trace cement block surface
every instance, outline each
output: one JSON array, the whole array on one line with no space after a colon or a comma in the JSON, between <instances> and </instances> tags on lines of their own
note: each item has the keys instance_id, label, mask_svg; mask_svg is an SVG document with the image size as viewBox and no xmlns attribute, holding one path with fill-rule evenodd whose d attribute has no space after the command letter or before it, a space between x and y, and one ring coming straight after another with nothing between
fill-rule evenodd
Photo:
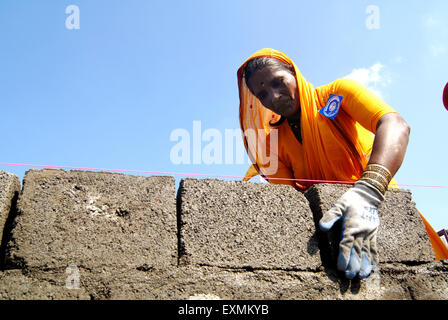
<instances>
[{"instance_id":1,"label":"cement block surface","mask_svg":"<svg viewBox=\"0 0 448 320\"><path fill-rule=\"evenodd\" d=\"M184 264L216 266L233 268L290 269L298 269L302 270L318 268L321 264L311 210L305 197L290 186L261 184L246 182L205 179L183 179L180 184L178 196L180 247L180 262Z\"/></svg>"},{"instance_id":2,"label":"cement block surface","mask_svg":"<svg viewBox=\"0 0 448 320\"><path fill-rule=\"evenodd\" d=\"M20 183L19 178L15 175L4 171L0 171L0 241L2 241L4 228L14 201L20 191Z\"/></svg>"},{"instance_id":3,"label":"cement block surface","mask_svg":"<svg viewBox=\"0 0 448 320\"><path fill-rule=\"evenodd\" d=\"M150 268L177 264L176 208L174 178L170 177L145 177L103 172L71 171L46 169L28 171L24 178L24 187L17 204L18 212L7 248L7 263L8 267L31 268L64 268L70 265L94 269L103 266L112 266L117 268L146 265Z\"/></svg>"},{"instance_id":4,"label":"cement block surface","mask_svg":"<svg viewBox=\"0 0 448 320\"><path fill-rule=\"evenodd\" d=\"M415 262L417 263L435 261L435 257L426 230L417 210L410 191L401 189L390 189L386 192L385 199L378 209L378 213L380 218L380 224L377 235L377 244L380 262ZM332 207L333 205L351 186L331 184L316 184L307 191L305 195L310 202L312 208L317 229L318 227L318 222L324 213ZM333 262L336 260L341 231L340 226L335 225L334 229L328 233L329 253ZM322 247L323 241L321 241L321 250L326 251ZM326 236L323 234L319 233L319 235Z\"/></svg>"},{"instance_id":5,"label":"cement block surface","mask_svg":"<svg viewBox=\"0 0 448 320\"><path fill-rule=\"evenodd\" d=\"M168 268L147 270L132 268L127 269L105 268L94 270L79 268L79 285L75 288L67 286L67 274L64 269L48 271L32 270L24 274L18 270L10 270L0 273L0 299L46 299L143 300L200 300L204 299L223 300L353 300L448 300L448 266L442 262L433 262L412 266L397 263L384 264L369 277L362 280L357 279L349 280L338 277L336 272L326 270L304 271L275 269L271 270L257 269L251 270L204 266L183 266Z\"/></svg>"},{"instance_id":6,"label":"cement block surface","mask_svg":"<svg viewBox=\"0 0 448 320\"><path fill-rule=\"evenodd\" d=\"M60 283L55 283L55 281L43 281L37 277L33 277L33 275L25 275L19 270L9 270L5 271L0 271L0 300L90 300L90 295L81 285L77 288L67 286L65 281L66 275L63 276Z\"/></svg>"}]
</instances>

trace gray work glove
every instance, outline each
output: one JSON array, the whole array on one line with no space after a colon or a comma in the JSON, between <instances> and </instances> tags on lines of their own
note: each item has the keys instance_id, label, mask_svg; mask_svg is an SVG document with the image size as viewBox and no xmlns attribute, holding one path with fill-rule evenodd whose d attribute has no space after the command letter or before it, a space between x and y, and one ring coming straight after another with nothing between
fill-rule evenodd
<instances>
[{"instance_id":1,"label":"gray work glove","mask_svg":"<svg viewBox=\"0 0 448 320\"><path fill-rule=\"evenodd\" d=\"M339 247L339 253L337 263L337 269L345 272L347 279L352 279L358 274L360 278L364 278L370 275L373 268L378 262L378 256L376 244L376 237L378 228L380 223L378 215L378 207L385 197L375 188L367 182L360 180L338 200L330 210L325 213L319 222L320 229L325 232L331 229L338 220L342 219L342 235Z\"/></svg>"}]
</instances>

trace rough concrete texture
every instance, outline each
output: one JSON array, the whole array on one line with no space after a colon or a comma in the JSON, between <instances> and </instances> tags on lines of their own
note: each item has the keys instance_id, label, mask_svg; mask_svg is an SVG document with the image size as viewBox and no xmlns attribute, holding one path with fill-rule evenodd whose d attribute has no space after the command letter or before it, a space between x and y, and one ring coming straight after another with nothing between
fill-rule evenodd
<instances>
[{"instance_id":1,"label":"rough concrete texture","mask_svg":"<svg viewBox=\"0 0 448 320\"><path fill-rule=\"evenodd\" d=\"M324 240L315 229L310 207L317 213L325 208L347 188L335 186L317 186L307 194L310 204L300 192L286 186L207 180L186 179L181 182L176 201L173 177L139 177L109 173L53 170L30 170L25 176L17 207L12 204L12 226L5 235L8 263L0 268L0 299L126 299L183 300L220 299L224 300L331 299L357 300L374 299L433 299L448 300L448 261L435 262L428 258L429 253L413 252L426 250L425 237L420 238L420 228L411 209L410 193L390 192L382 210L382 232L390 237L405 237L394 233L405 228L406 240L412 243L401 243L404 252L383 245L383 250L389 255L367 279L347 280L329 264L322 263L326 256ZM387 217L393 209L397 219L387 223ZM177 254L179 244L181 253L179 261Z\"/></svg>"},{"instance_id":2,"label":"rough concrete texture","mask_svg":"<svg viewBox=\"0 0 448 320\"><path fill-rule=\"evenodd\" d=\"M339 277L338 273L331 271L261 270L254 270L200 266L182 266L157 270L115 269L102 268L94 270L80 268L79 289L67 287L67 275L63 269L47 271L34 270L24 273L18 270L11 270L0 272L0 299L47 299L140 300L144 299L157 300L201 300L205 298L212 300L330 300L444 300L448 299L448 265L443 262L433 262L425 264L413 266L399 264L384 264L368 278L363 280L355 279L350 281Z\"/></svg>"},{"instance_id":3,"label":"rough concrete texture","mask_svg":"<svg viewBox=\"0 0 448 320\"><path fill-rule=\"evenodd\" d=\"M15 175L4 171L0 171L0 242L3 237L3 231L5 227L12 206L14 206L19 192L20 192L20 182L19 178Z\"/></svg>"},{"instance_id":4,"label":"rough concrete texture","mask_svg":"<svg viewBox=\"0 0 448 320\"><path fill-rule=\"evenodd\" d=\"M82 266L88 268L96 268L102 266L112 266L117 268L142 266L146 268L166 267L177 263L177 243L175 189L173 177L142 177L120 174L46 169L28 171L24 178L23 192L20 194L17 206L17 215L6 250L6 263L8 267L17 266L24 268L39 268L43 269L64 268L70 265Z\"/></svg>"},{"instance_id":5,"label":"rough concrete texture","mask_svg":"<svg viewBox=\"0 0 448 320\"><path fill-rule=\"evenodd\" d=\"M58 283L51 280L44 280L34 274L23 274L22 270L9 270L2 272L0 270L0 299L3 300L9 299L10 300L89 300L91 297L84 287L79 286L79 289L73 289L69 290L62 282ZM44 273L48 277L51 272ZM65 281L65 277L61 278Z\"/></svg>"},{"instance_id":6,"label":"rough concrete texture","mask_svg":"<svg viewBox=\"0 0 448 320\"><path fill-rule=\"evenodd\" d=\"M241 268L310 270L317 268L321 265L311 210L304 196L291 187L282 185L274 188L270 185L236 181L229 182L209 179L183 179L180 184L178 193L179 219L180 260L182 264L202 265Z\"/></svg>"},{"instance_id":7,"label":"rough concrete texture","mask_svg":"<svg viewBox=\"0 0 448 320\"><path fill-rule=\"evenodd\" d=\"M434 261L435 257L423 223L416 208L409 190L395 189L389 189L386 193L385 199L378 209L378 213L380 218L380 224L377 235L377 244L380 262L405 262L418 263ZM310 203L312 208L317 229L318 229L318 222L324 213L331 208L340 196L350 188L351 186L330 184L317 184L310 188L305 194ZM341 232L341 225L339 224L332 230L328 234L324 234L319 231L320 246L321 250L326 251L325 255L331 257L330 263L334 264L338 253L338 248Z\"/></svg>"}]
</instances>

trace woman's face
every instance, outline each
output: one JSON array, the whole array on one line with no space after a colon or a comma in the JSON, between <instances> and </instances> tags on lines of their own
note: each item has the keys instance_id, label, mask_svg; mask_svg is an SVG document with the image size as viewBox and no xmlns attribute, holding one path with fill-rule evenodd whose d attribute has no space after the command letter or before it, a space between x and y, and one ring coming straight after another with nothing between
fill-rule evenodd
<instances>
[{"instance_id":1,"label":"woman's face","mask_svg":"<svg viewBox=\"0 0 448 320\"><path fill-rule=\"evenodd\" d=\"M248 86L250 90L259 100L264 106L274 112L287 118L291 118L299 111L299 102L296 77L286 68L272 66L268 66L256 71L249 79Z\"/></svg>"}]
</instances>

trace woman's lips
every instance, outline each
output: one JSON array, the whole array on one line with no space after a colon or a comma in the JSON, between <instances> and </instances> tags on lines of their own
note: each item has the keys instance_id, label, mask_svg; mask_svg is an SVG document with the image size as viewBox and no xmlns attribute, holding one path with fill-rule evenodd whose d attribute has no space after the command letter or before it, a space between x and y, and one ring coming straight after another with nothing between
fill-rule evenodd
<instances>
[{"instance_id":1,"label":"woman's lips","mask_svg":"<svg viewBox=\"0 0 448 320\"><path fill-rule=\"evenodd\" d=\"M288 113L293 108L293 104L291 100L287 101L289 102L286 102L279 104L276 105L276 110L278 110L281 114Z\"/></svg>"}]
</instances>

